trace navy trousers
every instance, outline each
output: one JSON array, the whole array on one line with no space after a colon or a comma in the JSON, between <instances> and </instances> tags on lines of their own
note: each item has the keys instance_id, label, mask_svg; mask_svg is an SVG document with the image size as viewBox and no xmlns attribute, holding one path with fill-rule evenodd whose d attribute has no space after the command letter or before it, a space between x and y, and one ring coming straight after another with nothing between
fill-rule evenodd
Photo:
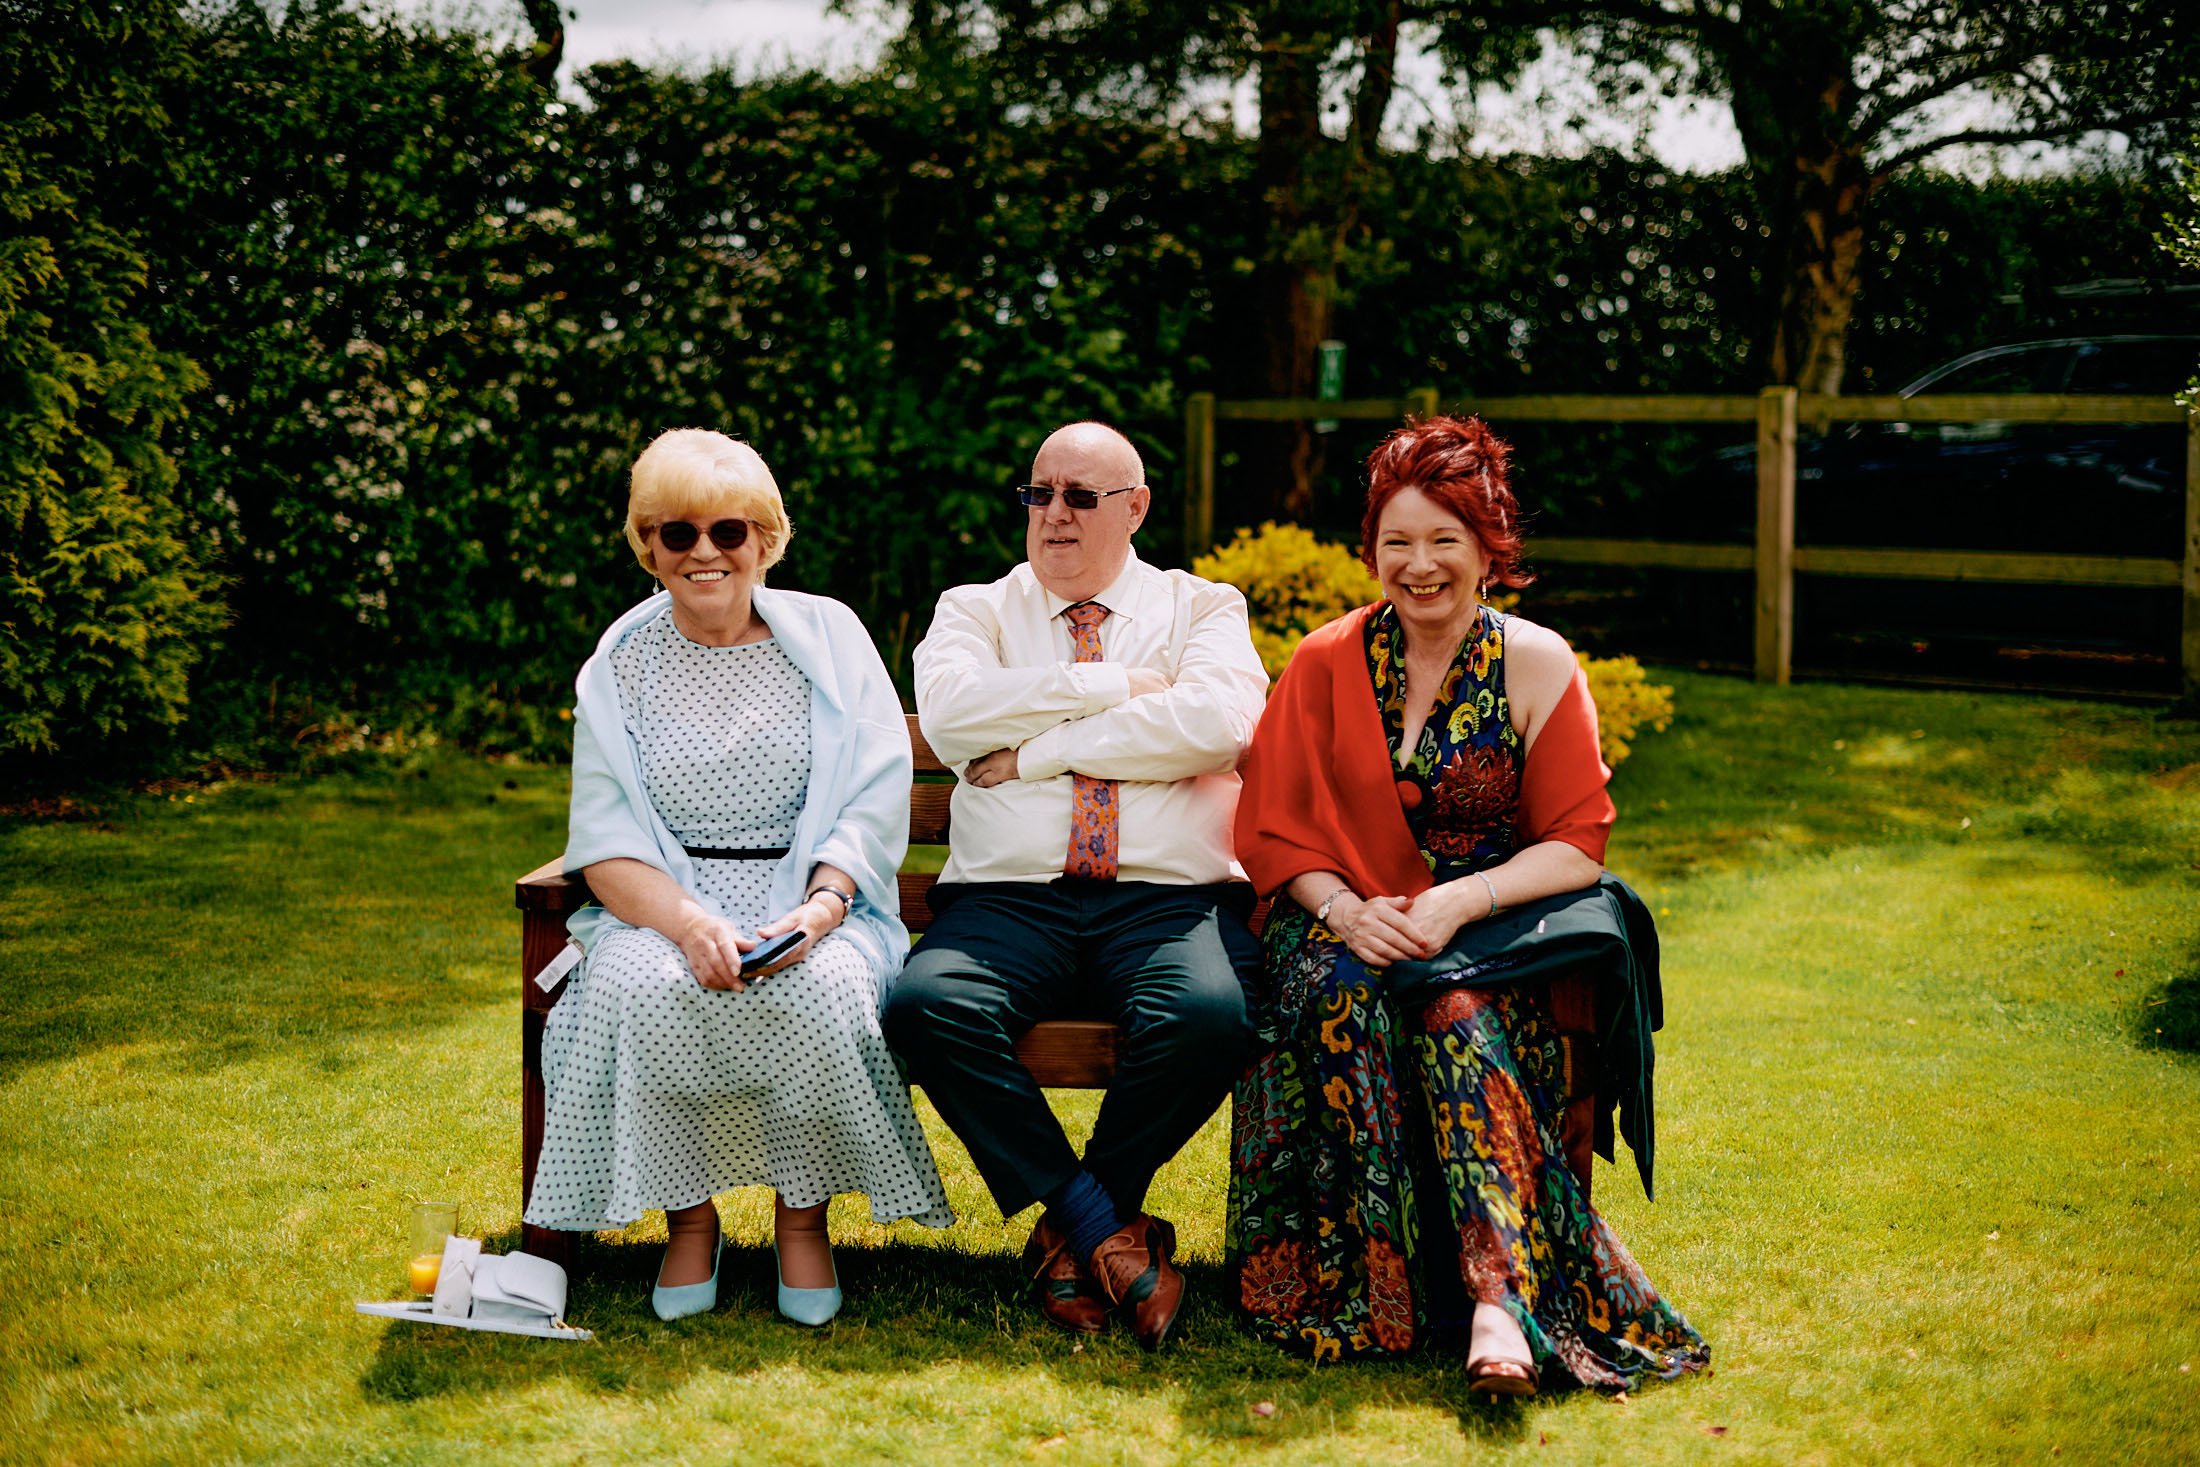
<instances>
[{"instance_id":1,"label":"navy trousers","mask_svg":"<svg viewBox=\"0 0 2200 1467\"><path fill-rule=\"evenodd\" d=\"M1011 1216L1070 1179L1082 1164L1128 1217L1141 1211L1151 1177L1211 1116L1245 1064L1252 1044L1244 984L1258 973L1261 949L1245 924L1250 888L1065 880L1055 882L940 885L931 894L936 920L912 953L884 1009L884 1031L909 1072L967 1148L1003 1214ZM1012 1044L1036 1022L1064 1018L1110 1019L1125 1030L1125 1050L1081 1163Z\"/></svg>"}]
</instances>

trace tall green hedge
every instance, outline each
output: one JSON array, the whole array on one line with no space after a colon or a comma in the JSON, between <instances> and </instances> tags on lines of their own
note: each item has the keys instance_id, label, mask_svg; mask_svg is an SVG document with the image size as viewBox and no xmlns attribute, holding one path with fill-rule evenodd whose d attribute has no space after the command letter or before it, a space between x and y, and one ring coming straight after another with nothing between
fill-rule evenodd
<instances>
[{"instance_id":1,"label":"tall green hedge","mask_svg":"<svg viewBox=\"0 0 2200 1467\"><path fill-rule=\"evenodd\" d=\"M1016 556L1021 522L1006 493L1049 426L1088 414L1125 423L1144 448L1159 495L1154 550L1172 556L1182 395L1248 386L1257 207L1247 146L1125 114L1033 118L1003 106L975 76L679 76L622 64L587 71L570 106L526 78L495 37L303 0L280 12L121 0L0 41L7 126L39 145L0 149L11 239L0 256L0 365L26 388L1 399L0 494L13 528L0 655L7 747L44 750L193 715L195 738L285 731L342 710L438 720L477 741L546 747L562 737L553 711L603 620L648 589L617 538L626 464L663 427L717 425L753 440L778 472L799 530L778 579L853 602L898 662L944 584L994 574ZM1603 155L1576 160L1401 157L1386 173L1349 251L1338 323L1352 348L1347 392L1702 391L1741 387L1760 236L1746 187ZM1892 381L1954 348L2043 321L2053 282L2154 269L2160 180L1966 184L1924 175L1889 186L1852 360ZM1671 530L1672 498L1702 443L1617 428L1523 443L1523 483L1550 525ZM1357 440L1336 441L1329 508L1347 519ZM97 549L84 536L112 531L144 549Z\"/></svg>"},{"instance_id":2,"label":"tall green hedge","mask_svg":"<svg viewBox=\"0 0 2200 1467\"><path fill-rule=\"evenodd\" d=\"M130 235L104 215L99 189L158 154L159 105L146 80L173 68L180 33L158 6L41 7L0 30L0 76L11 80L0 109L0 545L0 769L24 770L29 759L89 762L118 754L184 717L201 639L222 621L221 589L203 563L199 540L177 500L178 473L166 438L204 377L182 354L157 347L146 323L146 261Z\"/></svg>"}]
</instances>

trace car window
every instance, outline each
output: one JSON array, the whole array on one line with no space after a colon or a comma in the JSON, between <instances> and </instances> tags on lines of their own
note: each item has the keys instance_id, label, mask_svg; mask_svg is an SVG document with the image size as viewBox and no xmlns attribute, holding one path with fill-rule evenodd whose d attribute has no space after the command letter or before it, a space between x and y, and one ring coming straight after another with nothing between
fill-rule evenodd
<instances>
[{"instance_id":1,"label":"car window","mask_svg":"<svg viewBox=\"0 0 2200 1467\"><path fill-rule=\"evenodd\" d=\"M2200 371L2200 338L2172 338L2152 340L2089 343L2080 347L2069 389L2073 393L2158 396L2174 394L2189 386Z\"/></svg>"},{"instance_id":2,"label":"car window","mask_svg":"<svg viewBox=\"0 0 2200 1467\"><path fill-rule=\"evenodd\" d=\"M1942 395L2048 393L2062 390L2061 378L2067 364L2063 348L2053 347L2002 352L1966 363L1921 382L1912 392Z\"/></svg>"}]
</instances>

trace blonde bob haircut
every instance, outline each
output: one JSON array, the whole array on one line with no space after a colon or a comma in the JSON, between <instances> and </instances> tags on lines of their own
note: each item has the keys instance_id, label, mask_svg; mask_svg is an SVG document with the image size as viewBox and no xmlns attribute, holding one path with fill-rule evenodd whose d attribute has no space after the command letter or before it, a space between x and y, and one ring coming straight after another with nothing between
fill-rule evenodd
<instances>
[{"instance_id":1,"label":"blonde bob haircut","mask_svg":"<svg viewBox=\"0 0 2200 1467\"><path fill-rule=\"evenodd\" d=\"M645 449L632 466L625 534L643 569L655 576L654 551L647 534L668 520L685 519L705 527L719 519L740 518L750 521L759 546L759 573L780 562L793 531L776 481L759 455L747 445L716 431L690 428L665 431Z\"/></svg>"}]
</instances>

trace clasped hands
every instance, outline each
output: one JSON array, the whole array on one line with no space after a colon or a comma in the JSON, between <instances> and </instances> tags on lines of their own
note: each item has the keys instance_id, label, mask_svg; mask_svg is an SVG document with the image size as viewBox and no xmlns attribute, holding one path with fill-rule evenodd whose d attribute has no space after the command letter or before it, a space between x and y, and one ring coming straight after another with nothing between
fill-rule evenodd
<instances>
[{"instance_id":1,"label":"clasped hands","mask_svg":"<svg viewBox=\"0 0 2200 1467\"><path fill-rule=\"evenodd\" d=\"M1399 962L1426 959L1443 950L1460 928L1487 914L1486 906L1477 906L1472 899L1474 892L1462 892L1459 883L1447 883L1412 897L1385 895L1363 900L1349 891L1337 896L1326 925L1344 941L1348 949L1367 967L1382 967Z\"/></svg>"},{"instance_id":2,"label":"clasped hands","mask_svg":"<svg viewBox=\"0 0 2200 1467\"><path fill-rule=\"evenodd\" d=\"M788 962L789 967L807 957L817 941L838 926L847 914L843 904L828 897L814 895L784 915L759 927L753 935L745 934L736 922L699 910L675 940L701 988L741 993L755 979L741 974L741 957L765 939L799 929L806 935Z\"/></svg>"},{"instance_id":3,"label":"clasped hands","mask_svg":"<svg viewBox=\"0 0 2200 1467\"><path fill-rule=\"evenodd\" d=\"M1020 778L1017 749L1002 748L973 759L965 768L962 776L965 782L975 788L988 789ZM1133 698L1167 691L1172 685L1168 676L1157 670L1143 667L1127 668L1128 696Z\"/></svg>"}]
</instances>

